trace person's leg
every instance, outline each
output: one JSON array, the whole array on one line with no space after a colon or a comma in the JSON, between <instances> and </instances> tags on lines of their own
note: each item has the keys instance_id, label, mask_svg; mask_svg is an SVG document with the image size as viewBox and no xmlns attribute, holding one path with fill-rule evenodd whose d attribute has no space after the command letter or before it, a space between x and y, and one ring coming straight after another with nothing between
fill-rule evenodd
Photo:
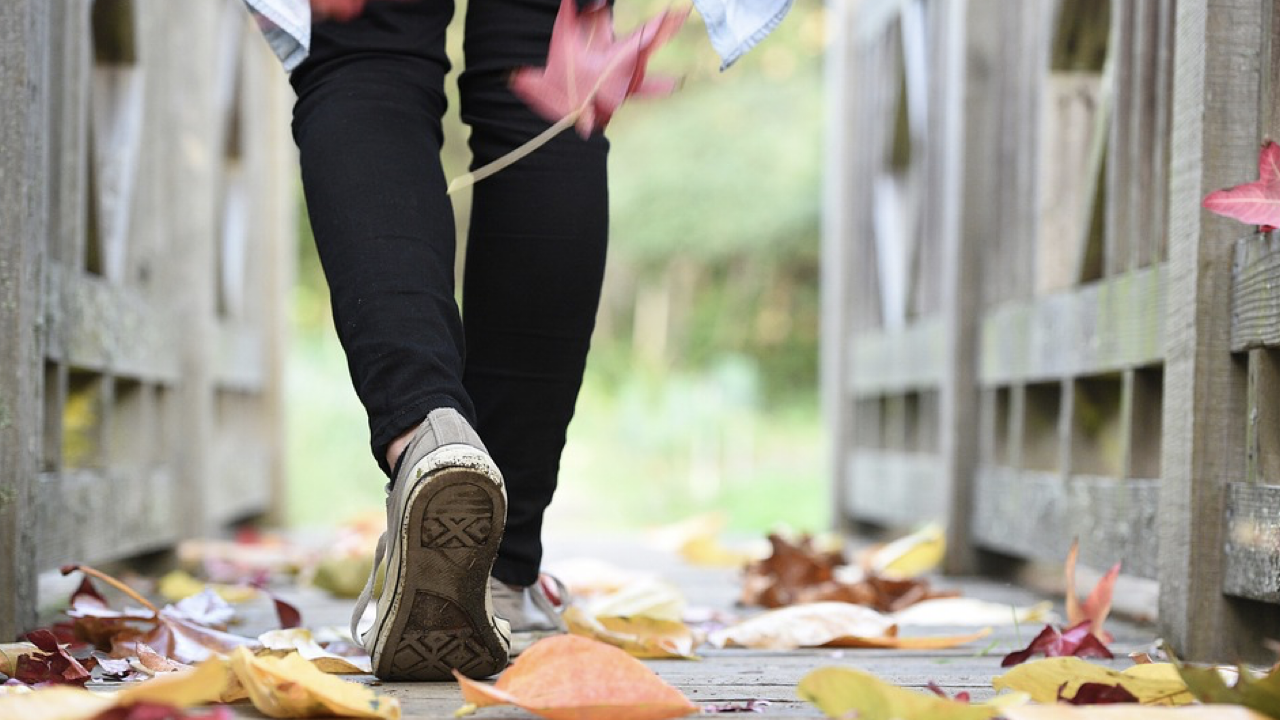
<instances>
[{"instance_id":1,"label":"person's leg","mask_svg":"<svg viewBox=\"0 0 1280 720\"><path fill-rule=\"evenodd\" d=\"M445 109L444 78L450 66L445 52L445 32L453 13L453 0L400 0L370 3L362 15L349 22L321 22L314 25L310 56L290 77L298 96L294 116L294 135L299 148L308 213L330 290L337 333L346 353L354 386L368 413L373 451L381 467L389 472L386 450L393 440L411 430L436 407L453 407L474 422L474 412L462 384L463 332L454 297L455 226L439 157L442 138L441 117Z\"/></svg>"},{"instance_id":2,"label":"person's leg","mask_svg":"<svg viewBox=\"0 0 1280 720\"><path fill-rule=\"evenodd\" d=\"M387 505L388 530L379 543L375 568L353 611L352 635L370 654L373 672L384 680L445 680L456 670L470 677L487 677L506 667L511 646L507 622L493 616L488 577L498 551L506 509L502 477L473 430L474 414L462 382L464 337L453 291L454 225L439 159L445 72L444 36L452 11L451 0L373 2L351 23L315 24L311 56L292 76L298 94L293 131L301 152L304 187L317 244L332 294L335 320L357 391L368 412L375 457L388 470L387 446L413 428L401 467L395 472ZM380 570L384 577L372 625L361 631L364 611L372 601Z\"/></svg>"},{"instance_id":3,"label":"person's leg","mask_svg":"<svg viewBox=\"0 0 1280 720\"><path fill-rule=\"evenodd\" d=\"M542 517L555 489L566 429L572 418L600 296L608 228L606 162L608 143L600 133L586 140L569 130L522 160L475 185L466 259L463 306L468 351L464 383L476 409L479 432L507 481L508 521L493 576L510 585L527 586L536 582L542 553ZM559 0L470 0L466 21L466 69L460 80L463 119L472 127L473 168L488 163L546 129L551 123L535 115L508 87L510 73L516 66L544 64Z\"/></svg>"}]
</instances>

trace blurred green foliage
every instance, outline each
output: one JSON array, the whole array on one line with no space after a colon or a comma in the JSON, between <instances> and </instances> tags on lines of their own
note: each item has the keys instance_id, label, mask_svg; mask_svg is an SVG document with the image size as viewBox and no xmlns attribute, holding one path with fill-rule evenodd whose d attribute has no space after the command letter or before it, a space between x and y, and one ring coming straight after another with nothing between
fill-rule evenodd
<instances>
[{"instance_id":1,"label":"blurred green foliage","mask_svg":"<svg viewBox=\"0 0 1280 720\"><path fill-rule=\"evenodd\" d=\"M822 166L824 14L818 0L797 0L787 20L763 43L723 74L696 11L679 34L655 56L649 72L682 76L682 88L669 99L634 101L623 107L610 125L611 244L606 284L588 372L561 474L563 483L551 516L607 526L659 522L707 507L725 510L738 529L763 529L781 521L808 528L826 521L821 429L817 411L818 247ZM290 384L292 520L307 523L336 521L360 506L380 504L381 480L368 455L365 425L335 344L322 274L308 232L299 242L299 281L294 307L297 331ZM454 95L446 121L445 168L449 178L465 172L469 161ZM614 8L620 35L666 5L661 0L618 0ZM470 200L465 192L454 199L462 251ZM357 501L333 508L331 490L358 483ZM449 40L457 68L462 66L460 26L454 26Z\"/></svg>"}]
</instances>

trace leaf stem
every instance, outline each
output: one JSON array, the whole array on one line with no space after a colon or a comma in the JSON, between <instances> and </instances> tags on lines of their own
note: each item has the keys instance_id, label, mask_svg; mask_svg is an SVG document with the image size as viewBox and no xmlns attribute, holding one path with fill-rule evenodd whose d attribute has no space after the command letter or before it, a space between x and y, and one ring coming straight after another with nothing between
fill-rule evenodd
<instances>
[{"instance_id":1,"label":"leaf stem","mask_svg":"<svg viewBox=\"0 0 1280 720\"><path fill-rule=\"evenodd\" d=\"M65 575L78 571L98 579L110 585L142 605L158 618L159 611L154 605L136 591L121 581L90 566L77 564L61 567L61 573Z\"/></svg>"},{"instance_id":2,"label":"leaf stem","mask_svg":"<svg viewBox=\"0 0 1280 720\"><path fill-rule=\"evenodd\" d=\"M508 153L476 170L455 178L448 186L447 194L451 195L457 191L467 188L513 164L548 142L575 123L586 107L584 104L535 137Z\"/></svg>"}]
</instances>

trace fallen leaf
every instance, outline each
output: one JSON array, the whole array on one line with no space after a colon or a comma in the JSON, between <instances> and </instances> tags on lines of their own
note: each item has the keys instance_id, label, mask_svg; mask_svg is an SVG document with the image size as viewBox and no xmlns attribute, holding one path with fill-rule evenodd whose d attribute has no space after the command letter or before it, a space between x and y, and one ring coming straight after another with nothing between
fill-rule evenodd
<instances>
[{"instance_id":1,"label":"fallen leaf","mask_svg":"<svg viewBox=\"0 0 1280 720\"><path fill-rule=\"evenodd\" d=\"M213 584L202 582L184 570L173 570L160 578L157 584L157 591L168 601L175 602L200 593L206 589L211 589L227 602L234 604L247 602L257 597L259 590L246 585Z\"/></svg>"},{"instance_id":2,"label":"fallen leaf","mask_svg":"<svg viewBox=\"0 0 1280 720\"><path fill-rule=\"evenodd\" d=\"M935 682L931 681L926 684L926 689L938 696L943 698L952 700L963 703L971 703L971 698L970 693L966 691L962 691L958 692L953 696L948 695L944 689Z\"/></svg>"},{"instance_id":3,"label":"fallen leaf","mask_svg":"<svg viewBox=\"0 0 1280 720\"><path fill-rule=\"evenodd\" d=\"M1066 682L1059 690L1057 700L1072 705L1091 705L1137 703L1139 699L1121 685L1111 685L1100 683L1085 682L1079 685L1074 696L1068 697L1065 693Z\"/></svg>"},{"instance_id":4,"label":"fallen leaf","mask_svg":"<svg viewBox=\"0 0 1280 720\"><path fill-rule=\"evenodd\" d=\"M362 718L380 718L384 720L397 720L400 716L399 700L375 693L371 688L324 673L299 655L291 654L281 657L255 657L248 648L240 647L230 654L231 667L246 694L260 712L272 717L305 717L331 715Z\"/></svg>"},{"instance_id":5,"label":"fallen leaf","mask_svg":"<svg viewBox=\"0 0 1280 720\"><path fill-rule=\"evenodd\" d=\"M901 626L981 626L1033 624L1045 622L1053 618L1051 601L1045 601L1031 606L1019 608L1010 605L957 597L926 600L892 614L893 620Z\"/></svg>"},{"instance_id":6,"label":"fallen leaf","mask_svg":"<svg viewBox=\"0 0 1280 720\"><path fill-rule=\"evenodd\" d=\"M563 635L540 640L520 655L492 686L468 679L455 672L464 698L468 704L459 709L458 715L467 714L480 707L511 704L551 720L663 720L697 713L699 708L642 663L616 647L576 635Z\"/></svg>"},{"instance_id":7,"label":"fallen leaf","mask_svg":"<svg viewBox=\"0 0 1280 720\"><path fill-rule=\"evenodd\" d=\"M974 705L904 688L889 684L870 674L844 667L825 667L811 672L801 679L797 691L800 697L818 707L823 713L832 718L856 718L860 720L987 720L1003 713L1002 708L985 705Z\"/></svg>"},{"instance_id":8,"label":"fallen leaf","mask_svg":"<svg viewBox=\"0 0 1280 720\"><path fill-rule=\"evenodd\" d=\"M332 674L368 674L372 672L371 661L368 655L361 657L345 657L327 651L319 645L309 630L301 628L293 628L270 631L259 636L258 640L263 649L258 654L268 653L278 657L294 652L311 662L321 671Z\"/></svg>"},{"instance_id":9,"label":"fallen leaf","mask_svg":"<svg viewBox=\"0 0 1280 720\"><path fill-rule=\"evenodd\" d=\"M50 686L40 688L28 693L0 696L0 720L95 720L99 718L142 720L200 720L207 717L230 718L225 714L184 715L177 709L214 702L229 679L225 660L217 659L189 671L129 685L114 693L96 693L78 687ZM133 707L142 708L134 713Z\"/></svg>"},{"instance_id":10,"label":"fallen leaf","mask_svg":"<svg viewBox=\"0 0 1280 720\"><path fill-rule=\"evenodd\" d=\"M41 652L34 652L18 655L14 662L12 677L21 682L33 685L40 683L65 684L83 686L91 677L90 671L61 647L53 633L47 630L37 630L30 633L25 637Z\"/></svg>"},{"instance_id":11,"label":"fallen leaf","mask_svg":"<svg viewBox=\"0 0 1280 720\"><path fill-rule=\"evenodd\" d=\"M864 562L871 573L894 579L908 579L918 577L934 570L940 565L945 555L945 535L942 527L935 523L929 523L915 532L881 546L864 556Z\"/></svg>"},{"instance_id":12,"label":"fallen leaf","mask_svg":"<svg viewBox=\"0 0 1280 720\"><path fill-rule=\"evenodd\" d=\"M189 711L163 704L143 703L126 707L114 707L97 715L91 720L235 720L229 707L221 705L199 711Z\"/></svg>"},{"instance_id":13,"label":"fallen leaf","mask_svg":"<svg viewBox=\"0 0 1280 720\"><path fill-rule=\"evenodd\" d=\"M1086 620L1064 631L1048 624L1025 649L1007 654L1001 663L1004 668L1025 662L1033 655L1042 654L1048 657L1076 656L1081 657L1113 658L1112 653L1098 638L1090 633L1090 621Z\"/></svg>"},{"instance_id":14,"label":"fallen leaf","mask_svg":"<svg viewBox=\"0 0 1280 720\"><path fill-rule=\"evenodd\" d=\"M209 587L204 589L169 606L171 614L198 624L214 628L224 628L235 618L235 611L230 604Z\"/></svg>"},{"instance_id":15,"label":"fallen leaf","mask_svg":"<svg viewBox=\"0 0 1280 720\"><path fill-rule=\"evenodd\" d=\"M1073 540L1065 565L1066 600L1067 622L1069 626L1074 626L1086 620L1091 622L1090 632L1105 643L1113 642L1113 637L1103 629L1103 625L1110 611L1114 587L1121 569L1121 564L1117 563L1101 578L1083 603L1077 599L1075 587L1075 572L1078 555L1078 540Z\"/></svg>"},{"instance_id":16,"label":"fallen leaf","mask_svg":"<svg viewBox=\"0 0 1280 720\"><path fill-rule=\"evenodd\" d=\"M228 683L228 668L225 659L217 658L199 664L194 669L160 675L144 682L127 684L113 696L117 704L153 703L181 707L188 707L216 702L223 693Z\"/></svg>"},{"instance_id":17,"label":"fallen leaf","mask_svg":"<svg viewBox=\"0 0 1280 720\"><path fill-rule=\"evenodd\" d=\"M989 636L994 631L990 628L985 628L973 633L959 635L937 636L905 636L895 635L883 637L841 637L825 644L822 647L869 648L912 650L933 650L948 649L971 643Z\"/></svg>"},{"instance_id":18,"label":"fallen leaf","mask_svg":"<svg viewBox=\"0 0 1280 720\"><path fill-rule=\"evenodd\" d=\"M638 658L664 658L697 659L693 652L695 641L693 632L682 622L644 617L632 618L609 617L597 618L591 616L576 606L569 606L561 616L571 633L594 639L617 647Z\"/></svg>"},{"instance_id":19,"label":"fallen leaf","mask_svg":"<svg viewBox=\"0 0 1280 720\"><path fill-rule=\"evenodd\" d=\"M1264 232L1280 227L1280 146L1269 140L1260 148L1258 163L1258 180L1213 192L1204 198L1203 206L1213 213L1235 219L1247 224L1261 226Z\"/></svg>"},{"instance_id":20,"label":"fallen leaf","mask_svg":"<svg viewBox=\"0 0 1280 720\"><path fill-rule=\"evenodd\" d=\"M114 706L114 700L110 695L94 693L79 687L65 686L53 686L38 689L30 692L0 695L0 720L87 720Z\"/></svg>"},{"instance_id":21,"label":"fallen leaf","mask_svg":"<svg viewBox=\"0 0 1280 720\"><path fill-rule=\"evenodd\" d=\"M1218 667L1201 667L1185 665L1175 660L1173 664L1195 698L1204 703L1232 704L1242 706L1274 718L1280 718L1280 665L1272 668L1266 675L1260 676L1242 666L1238 668L1237 678L1234 685L1229 685ZM1166 650L1167 654L1174 655Z\"/></svg>"},{"instance_id":22,"label":"fallen leaf","mask_svg":"<svg viewBox=\"0 0 1280 720\"><path fill-rule=\"evenodd\" d=\"M1055 703L1061 694L1075 695L1082 684L1121 685L1141 703L1156 705L1185 705L1194 699L1173 665L1168 663L1157 663L1137 665L1121 671L1090 663L1076 657L1056 657L1027 662L992 680L996 691L1014 690L1028 693L1034 701L1042 703Z\"/></svg>"},{"instance_id":23,"label":"fallen leaf","mask_svg":"<svg viewBox=\"0 0 1280 720\"><path fill-rule=\"evenodd\" d=\"M580 11L576 0L562 0L554 25L545 68L524 67L517 70L511 80L511 90L551 123L572 117L579 134L584 137L604 128L617 108L630 96L657 96L669 94L677 85L673 78L645 78L646 66L650 55L680 28L688 14L688 9L665 11L622 40L616 40L612 24L612 8L606 1L596 0Z\"/></svg>"},{"instance_id":24,"label":"fallen leaf","mask_svg":"<svg viewBox=\"0 0 1280 720\"><path fill-rule=\"evenodd\" d=\"M1027 705L1003 710L1001 714L1005 720L1269 720L1266 716L1238 707L1226 705L1208 705L1171 708L1127 705L1080 706L1063 705Z\"/></svg>"},{"instance_id":25,"label":"fallen leaf","mask_svg":"<svg viewBox=\"0 0 1280 720\"><path fill-rule=\"evenodd\" d=\"M655 578L648 577L639 579L611 593L583 599L581 603L586 613L596 617L644 617L678 622L682 616L687 603L683 595L674 585Z\"/></svg>"},{"instance_id":26,"label":"fallen leaf","mask_svg":"<svg viewBox=\"0 0 1280 720\"><path fill-rule=\"evenodd\" d=\"M10 676L14 674L17 659L22 656L42 652L37 646L29 642L20 642L18 643L10 643L0 644L0 673Z\"/></svg>"},{"instance_id":27,"label":"fallen leaf","mask_svg":"<svg viewBox=\"0 0 1280 720\"><path fill-rule=\"evenodd\" d=\"M896 633L896 626L890 618L868 607L847 603L814 603L777 609L747 619L737 624L710 634L708 640L717 647L737 646L761 649L793 649L801 647L818 647L841 639L886 637Z\"/></svg>"}]
</instances>

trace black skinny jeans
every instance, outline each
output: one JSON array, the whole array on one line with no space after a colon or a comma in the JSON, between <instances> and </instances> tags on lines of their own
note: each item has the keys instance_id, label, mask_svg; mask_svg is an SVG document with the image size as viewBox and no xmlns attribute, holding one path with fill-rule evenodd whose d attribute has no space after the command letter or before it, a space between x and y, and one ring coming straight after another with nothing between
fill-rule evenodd
<instances>
[{"instance_id":1,"label":"black skinny jeans","mask_svg":"<svg viewBox=\"0 0 1280 720\"><path fill-rule=\"evenodd\" d=\"M453 0L374 0L355 21L315 23L310 56L291 76L297 95L293 131L299 149L308 211L332 299L333 314L354 386L369 416L372 452L389 475L385 454L391 440L419 424L433 408L454 407L473 423L505 477L509 498L507 525L493 575L508 584L532 585L541 563L541 519L554 491L567 426L573 414L600 296L608 227L606 171L607 141L598 134L585 141L570 130L504 171L475 185L465 267L461 317L454 298L455 226L440 161L446 77L445 31L453 14ZM508 78L515 66L544 64L558 0L469 0L465 26L466 68L459 79L462 119L470 126L473 167L480 167L533 137L549 126L508 90Z\"/></svg>"}]
</instances>

